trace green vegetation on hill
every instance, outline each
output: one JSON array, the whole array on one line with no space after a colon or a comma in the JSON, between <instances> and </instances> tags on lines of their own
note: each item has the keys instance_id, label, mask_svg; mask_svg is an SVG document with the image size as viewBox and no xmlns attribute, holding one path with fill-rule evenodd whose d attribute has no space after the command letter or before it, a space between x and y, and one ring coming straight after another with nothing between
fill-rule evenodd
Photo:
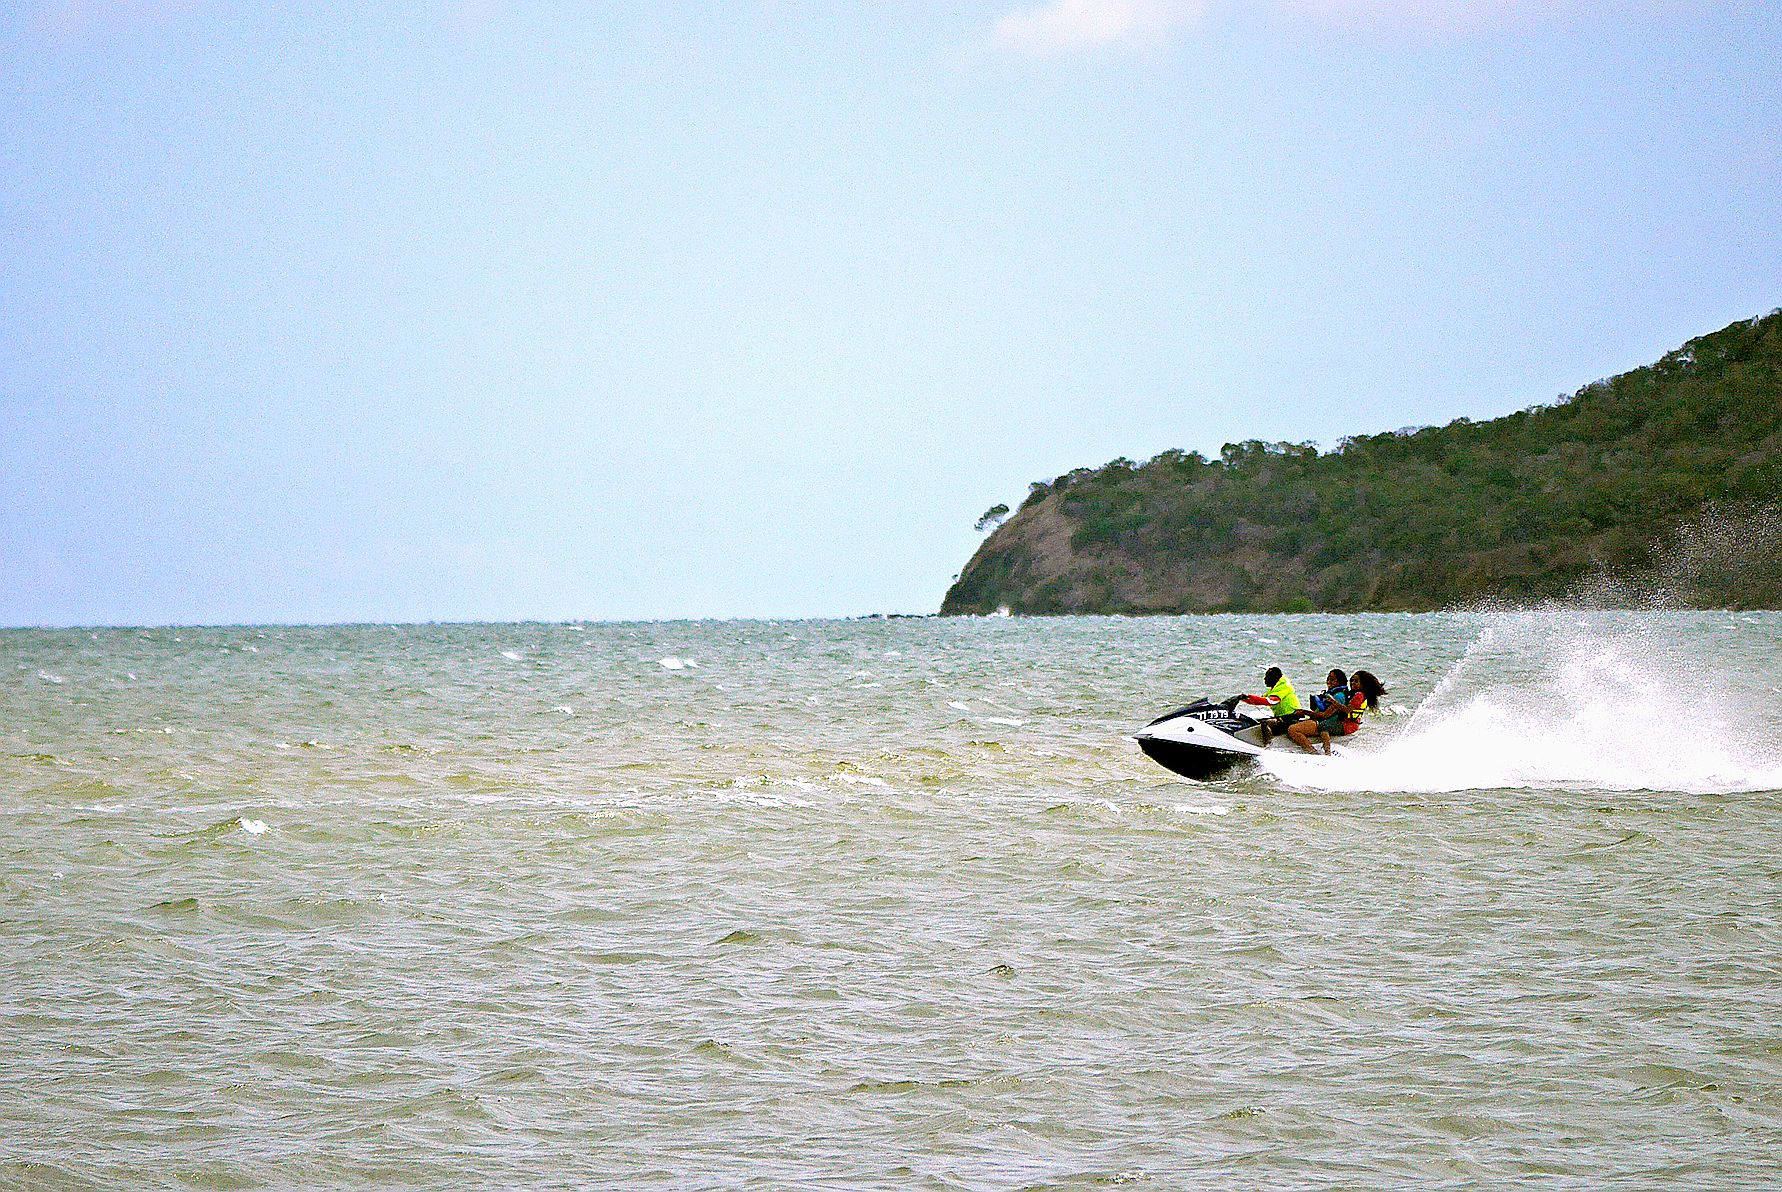
<instances>
[{"instance_id":1,"label":"green vegetation on hill","mask_svg":"<svg viewBox=\"0 0 1782 1192\"><path fill-rule=\"evenodd\" d=\"M1692 559L1689 576L1665 575L1666 588L1683 604L1742 607L1782 607L1782 559L1778 559L1776 503L1782 496L1782 314L1781 310L1691 341L1650 366L1586 386L1569 399L1492 420L1350 438L1329 454L1303 443L1227 443L1218 460L1171 450L1141 465L1122 459L1035 485L1020 509L982 544L944 600L942 614L984 613L1003 607L1029 614L1427 609L1486 599L1525 600L1564 594L1595 575L1653 576L1672 558Z\"/></svg>"}]
</instances>

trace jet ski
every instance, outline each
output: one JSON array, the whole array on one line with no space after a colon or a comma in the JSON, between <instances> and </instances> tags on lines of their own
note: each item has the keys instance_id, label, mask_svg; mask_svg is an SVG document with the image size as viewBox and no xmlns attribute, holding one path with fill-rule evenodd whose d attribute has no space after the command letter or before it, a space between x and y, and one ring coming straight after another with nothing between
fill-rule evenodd
<instances>
[{"instance_id":1,"label":"jet ski","mask_svg":"<svg viewBox=\"0 0 1782 1192\"><path fill-rule=\"evenodd\" d=\"M1214 703L1204 699L1160 717L1132 736L1146 755L1169 770L1192 779L1207 779L1239 762L1255 758L1268 748L1261 722L1272 715L1266 707L1242 703Z\"/></svg>"}]
</instances>

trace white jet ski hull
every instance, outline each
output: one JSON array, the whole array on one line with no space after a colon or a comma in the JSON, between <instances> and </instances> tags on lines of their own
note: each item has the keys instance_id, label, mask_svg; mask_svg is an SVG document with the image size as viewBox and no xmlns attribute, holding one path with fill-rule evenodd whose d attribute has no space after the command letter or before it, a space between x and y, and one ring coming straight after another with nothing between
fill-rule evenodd
<instances>
[{"instance_id":1,"label":"white jet ski hull","mask_svg":"<svg viewBox=\"0 0 1782 1192\"><path fill-rule=\"evenodd\" d=\"M1169 770L1192 779L1207 779L1241 762L1253 760L1267 750L1259 720L1229 712L1223 707L1202 702L1163 717L1133 735L1144 754Z\"/></svg>"}]
</instances>

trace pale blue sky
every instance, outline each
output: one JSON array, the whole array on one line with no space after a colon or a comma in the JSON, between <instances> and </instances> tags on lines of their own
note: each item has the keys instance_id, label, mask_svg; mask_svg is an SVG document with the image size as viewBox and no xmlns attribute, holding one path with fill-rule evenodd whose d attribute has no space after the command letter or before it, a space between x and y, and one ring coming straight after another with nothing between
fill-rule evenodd
<instances>
[{"instance_id":1,"label":"pale blue sky","mask_svg":"<svg viewBox=\"0 0 1782 1192\"><path fill-rule=\"evenodd\" d=\"M1081 0L903 3L237 5L196 0L23 0L0 25L0 624L826 615L931 610L979 540L970 525L986 507L1070 468L1251 438L1303 440L1504 413L1654 358L1685 339L1782 304L1782 24L1774 3L1693 4L1640 0Z\"/></svg>"}]
</instances>

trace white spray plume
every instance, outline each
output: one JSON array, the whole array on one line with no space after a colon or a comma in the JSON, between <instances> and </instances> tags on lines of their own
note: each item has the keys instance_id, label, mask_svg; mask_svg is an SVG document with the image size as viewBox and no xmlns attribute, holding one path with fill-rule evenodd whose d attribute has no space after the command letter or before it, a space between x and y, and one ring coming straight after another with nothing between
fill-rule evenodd
<instances>
[{"instance_id":1,"label":"white spray plume","mask_svg":"<svg viewBox=\"0 0 1782 1192\"><path fill-rule=\"evenodd\" d=\"M1500 788L1673 791L1700 794L1782 790L1782 736L1774 687L1782 675L1762 673L1767 660L1729 657L1727 644L1715 635L1716 618L1675 614L1544 610L1492 614L1484 631L1399 732L1372 724L1342 758L1332 761L1282 754L1264 759L1269 770L1290 785L1317 789L1429 792Z\"/></svg>"}]
</instances>

